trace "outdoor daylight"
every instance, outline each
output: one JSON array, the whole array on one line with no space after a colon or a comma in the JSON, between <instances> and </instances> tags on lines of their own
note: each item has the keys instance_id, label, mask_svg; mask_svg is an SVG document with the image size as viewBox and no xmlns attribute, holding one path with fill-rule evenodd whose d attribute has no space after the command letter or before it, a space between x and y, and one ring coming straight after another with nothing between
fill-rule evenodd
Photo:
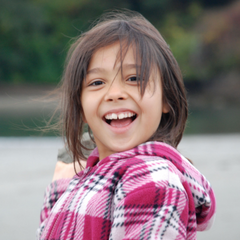
<instances>
[{"instance_id":1,"label":"outdoor daylight","mask_svg":"<svg viewBox=\"0 0 240 240\"><path fill-rule=\"evenodd\" d=\"M235 240L240 239L239 219L240 211L240 194L238 186L240 179L240 0L78 0L0 0L0 182L1 190L0 239L14 240L49 239L141 239L162 239ZM168 156L160 151L170 148L172 153ZM152 206L144 213L140 212L148 206ZM107 166L115 158L120 160ZM101 20L101 15L108 16L105 20ZM166 203L162 199L169 194ZM102 208L108 211L101 215ZM158 169L169 169L163 173ZM157 225L158 219L164 221ZM140 208L133 207L135 202ZM170 213L163 216L161 212ZM171 207L165 204L171 202ZM64 168L65 172L58 173ZM158 208L158 215L154 215ZM179 160L181 165L175 163Z\"/></svg>"}]
</instances>

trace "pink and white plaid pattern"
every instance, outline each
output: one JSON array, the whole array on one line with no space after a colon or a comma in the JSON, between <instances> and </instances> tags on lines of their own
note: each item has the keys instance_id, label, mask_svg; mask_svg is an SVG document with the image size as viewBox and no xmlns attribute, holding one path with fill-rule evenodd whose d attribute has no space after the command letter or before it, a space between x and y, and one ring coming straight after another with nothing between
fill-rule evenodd
<instances>
[{"instance_id":1,"label":"pink and white plaid pattern","mask_svg":"<svg viewBox=\"0 0 240 240\"><path fill-rule=\"evenodd\" d=\"M61 180L51 183L46 190L43 208L41 214L41 224L37 233L39 239L49 239L53 240L62 239L112 239L117 240L144 239L196 239L196 231L210 228L215 210L215 197L209 183L201 173L173 148L165 143L155 142L147 142L131 150L111 155L99 162L97 149L95 149L89 158L86 169L77 175L71 180Z\"/></svg>"}]
</instances>

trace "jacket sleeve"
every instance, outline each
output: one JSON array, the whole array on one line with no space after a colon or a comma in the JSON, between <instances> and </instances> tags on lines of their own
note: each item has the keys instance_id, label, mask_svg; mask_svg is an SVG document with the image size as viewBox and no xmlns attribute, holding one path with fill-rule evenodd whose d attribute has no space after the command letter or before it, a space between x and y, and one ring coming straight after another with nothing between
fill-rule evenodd
<instances>
[{"instance_id":1,"label":"jacket sleeve","mask_svg":"<svg viewBox=\"0 0 240 240\"><path fill-rule=\"evenodd\" d=\"M169 183L165 182L157 184L154 182L150 182L143 185L130 192L115 205L113 216L113 222L110 239L162 239L166 240L181 239L186 239L187 234L186 229L187 229L189 206L188 198L186 192L175 185L169 186ZM125 194L123 193L118 193L118 195Z\"/></svg>"},{"instance_id":2,"label":"jacket sleeve","mask_svg":"<svg viewBox=\"0 0 240 240\"><path fill-rule=\"evenodd\" d=\"M53 207L58 200L66 190L69 184L70 180L71 179L60 179L56 181L55 181L48 185L45 191L44 198L44 200L40 215L40 225L37 231L37 235L38 237L42 234L41 233L45 226L45 224Z\"/></svg>"}]
</instances>

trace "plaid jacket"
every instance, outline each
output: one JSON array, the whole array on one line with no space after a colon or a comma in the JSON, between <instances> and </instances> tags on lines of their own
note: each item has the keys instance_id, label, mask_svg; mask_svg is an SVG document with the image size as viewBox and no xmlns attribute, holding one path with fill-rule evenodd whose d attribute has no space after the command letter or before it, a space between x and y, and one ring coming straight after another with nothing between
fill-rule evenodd
<instances>
[{"instance_id":1,"label":"plaid jacket","mask_svg":"<svg viewBox=\"0 0 240 240\"><path fill-rule=\"evenodd\" d=\"M95 239L112 239L116 240L129 239L177 239L196 239L196 231L206 229L210 227L215 211L215 197L209 183L202 174L171 146L158 142L147 142L131 150L111 155L99 162L97 148L93 152L88 159L86 169L74 177L71 181L62 179L51 183L46 190L41 216L41 224L37 232L38 238L51 240L62 239Z\"/></svg>"}]
</instances>

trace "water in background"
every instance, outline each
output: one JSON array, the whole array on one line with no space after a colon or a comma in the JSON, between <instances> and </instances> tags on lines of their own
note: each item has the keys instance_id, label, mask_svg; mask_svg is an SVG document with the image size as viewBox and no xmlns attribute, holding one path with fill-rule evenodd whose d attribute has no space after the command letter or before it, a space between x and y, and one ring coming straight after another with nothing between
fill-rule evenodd
<instances>
[{"instance_id":1,"label":"water in background","mask_svg":"<svg viewBox=\"0 0 240 240\"><path fill-rule=\"evenodd\" d=\"M57 105L57 102L48 101L47 91L54 89L44 86L38 88L26 86L25 88L12 88L0 89L0 136L57 136L58 132L51 131L43 133L42 131L36 131L40 128L46 126L46 121L48 121L52 115ZM190 109L185 134L192 134L217 133L233 133L240 132L240 109L237 104L231 106L218 102L213 104L201 103L203 100L190 99Z\"/></svg>"}]
</instances>

